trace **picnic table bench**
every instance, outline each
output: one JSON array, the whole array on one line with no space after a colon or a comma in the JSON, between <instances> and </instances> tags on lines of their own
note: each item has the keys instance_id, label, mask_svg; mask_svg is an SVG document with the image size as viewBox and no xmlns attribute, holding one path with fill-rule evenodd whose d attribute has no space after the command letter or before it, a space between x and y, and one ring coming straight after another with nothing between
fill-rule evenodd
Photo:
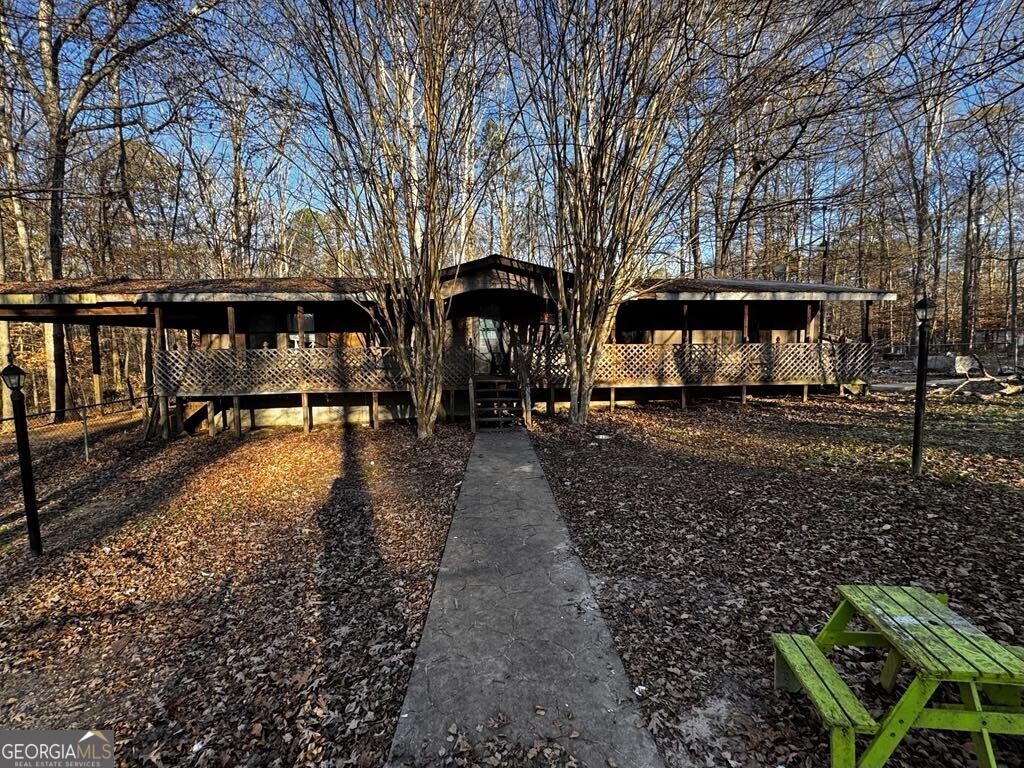
<instances>
[{"instance_id":1,"label":"picnic table bench","mask_svg":"<svg viewBox=\"0 0 1024 768\"><path fill-rule=\"evenodd\" d=\"M806 692L830 734L832 768L882 768L911 727L966 732L972 735L981 768L998 768L990 734L1024 735L1024 649L1003 647L948 607L946 599L915 587L848 585L838 587L841 602L816 638L797 634L772 634L776 657L776 688ZM880 675L883 688L892 692L904 663L913 671L913 680L881 722L876 722L824 655L834 647L882 648L888 652ZM932 697L941 684L954 684L959 690L960 704L931 703ZM858 759L855 738L859 733L872 737ZM866 621L869 629L850 629L857 616Z\"/></svg>"}]
</instances>

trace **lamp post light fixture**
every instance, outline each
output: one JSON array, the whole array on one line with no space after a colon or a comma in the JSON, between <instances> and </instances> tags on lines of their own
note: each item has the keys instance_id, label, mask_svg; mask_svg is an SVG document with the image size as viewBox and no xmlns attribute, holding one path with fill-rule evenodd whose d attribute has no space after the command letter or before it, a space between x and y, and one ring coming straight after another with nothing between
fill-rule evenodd
<instances>
[{"instance_id":1,"label":"lamp post light fixture","mask_svg":"<svg viewBox=\"0 0 1024 768\"><path fill-rule=\"evenodd\" d=\"M917 370L916 381L914 427L912 455L912 471L914 476L921 476L923 461L923 438L928 360L928 345L931 326L936 312L936 304L926 296L913 305L919 328Z\"/></svg>"},{"instance_id":2,"label":"lamp post light fixture","mask_svg":"<svg viewBox=\"0 0 1024 768\"><path fill-rule=\"evenodd\" d=\"M24 394L22 390L26 379L26 372L15 364L13 352L9 352L7 366L0 370L0 378L10 391L10 398L12 406L24 499L25 513L31 551L36 555L42 555L42 546L28 433Z\"/></svg>"}]
</instances>

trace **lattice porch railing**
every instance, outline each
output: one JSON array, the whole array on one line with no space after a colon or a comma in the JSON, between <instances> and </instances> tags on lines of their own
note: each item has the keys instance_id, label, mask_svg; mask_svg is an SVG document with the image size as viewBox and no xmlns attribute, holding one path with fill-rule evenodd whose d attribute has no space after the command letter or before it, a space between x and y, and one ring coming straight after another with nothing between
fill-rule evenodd
<instances>
[{"instance_id":1,"label":"lattice porch railing","mask_svg":"<svg viewBox=\"0 0 1024 768\"><path fill-rule=\"evenodd\" d=\"M155 383L158 394L189 396L229 396L255 394L398 391L407 389L394 355L389 348L368 348L256 349L234 350L227 349L207 350L201 349L158 351L155 358ZM459 348L446 352L444 387L448 389L465 388L471 372L472 360L470 350Z\"/></svg>"},{"instance_id":2,"label":"lattice porch railing","mask_svg":"<svg viewBox=\"0 0 1024 768\"><path fill-rule=\"evenodd\" d=\"M871 344L822 342L798 344L690 345L662 345L624 344L607 345L597 368L597 386L649 386L769 384L817 384L860 383L868 380L871 363ZM406 389L392 351L386 348L320 348L310 349L180 350L156 352L155 381L158 394L195 397L294 393L398 391ZM568 380L564 355L551 348L533 350L531 378L536 385L562 385ZM457 347L445 353L444 389L464 389L473 369L473 351Z\"/></svg>"},{"instance_id":3,"label":"lattice porch railing","mask_svg":"<svg viewBox=\"0 0 1024 768\"><path fill-rule=\"evenodd\" d=\"M817 384L864 383L869 379L872 357L871 345L866 343L756 343L736 345L701 344L697 345L607 344L597 368L595 385L633 387L696 385ZM568 368L564 354L559 349L543 348L534 350L532 358L532 378L537 383L564 384L568 378Z\"/></svg>"}]
</instances>

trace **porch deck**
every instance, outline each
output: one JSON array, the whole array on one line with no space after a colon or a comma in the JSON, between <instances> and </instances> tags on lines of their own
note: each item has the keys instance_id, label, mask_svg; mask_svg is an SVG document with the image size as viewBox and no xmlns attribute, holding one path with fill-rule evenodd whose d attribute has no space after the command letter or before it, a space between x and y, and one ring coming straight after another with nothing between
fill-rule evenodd
<instances>
[{"instance_id":1,"label":"porch deck","mask_svg":"<svg viewBox=\"0 0 1024 768\"><path fill-rule=\"evenodd\" d=\"M669 345L645 344L607 344L597 370L596 387L642 387L864 384L869 378L872 356L871 343L835 342L807 343L689 344ZM157 394L165 396L203 397L266 394L405 391L406 387L389 347L361 348L265 349L194 349L157 351L155 359L155 381ZM553 349L537 349L531 354L534 386L563 386L568 376L563 353ZM448 351L445 362L444 385L445 390L466 390L477 360L473 349L459 347Z\"/></svg>"}]
</instances>

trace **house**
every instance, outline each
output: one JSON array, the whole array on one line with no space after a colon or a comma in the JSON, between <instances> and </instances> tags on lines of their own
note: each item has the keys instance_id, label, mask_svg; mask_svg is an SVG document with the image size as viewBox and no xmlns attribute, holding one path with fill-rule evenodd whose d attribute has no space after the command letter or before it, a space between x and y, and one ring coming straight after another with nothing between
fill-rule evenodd
<instances>
[{"instance_id":1,"label":"house","mask_svg":"<svg viewBox=\"0 0 1024 768\"><path fill-rule=\"evenodd\" d=\"M157 280L93 278L89 279L0 284L0 320L153 328L156 332L154 390L167 409L167 399L204 405L211 426L218 411L231 407L238 432L245 417L252 424L300 418L307 426L315 419L376 419L380 410L393 419L412 415L407 388L373 319L379 305L369 282L360 279L268 278ZM860 288L775 281L679 278L646 283L617 310L613 334L598 366L597 391L613 401L617 392L637 399L683 395L692 388L789 386L862 386L868 383L871 361L870 316L874 302L895 300L895 293ZM442 278L448 325L444 378L446 412L468 411L471 380L502 379L518 368L512 353L518 348L520 361L529 360L527 377L536 400L563 400L566 369L556 338L557 307L552 297L555 272L549 267L500 256L490 256L445 269ZM819 330L824 302L864 302L866 323L860 341L830 341ZM185 342L167 345L167 330L186 330Z\"/></svg>"}]
</instances>

